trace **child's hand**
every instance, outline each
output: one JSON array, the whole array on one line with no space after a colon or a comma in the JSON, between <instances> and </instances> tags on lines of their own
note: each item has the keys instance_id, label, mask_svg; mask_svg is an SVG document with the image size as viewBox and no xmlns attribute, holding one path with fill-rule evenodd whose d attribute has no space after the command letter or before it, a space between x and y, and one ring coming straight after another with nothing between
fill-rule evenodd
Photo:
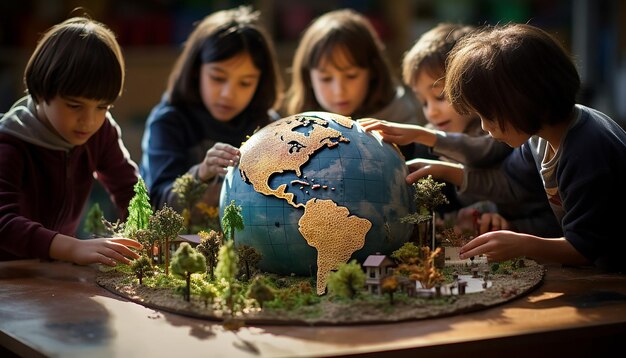
<instances>
[{"instance_id":1,"label":"child's hand","mask_svg":"<svg viewBox=\"0 0 626 358\"><path fill-rule=\"evenodd\" d=\"M118 262L126 264L130 264L130 259L136 259L141 256L129 248L142 249L143 246L137 241L125 238L98 238L100 239L80 240L83 244L78 247L76 253L76 259L73 261L78 264L84 264L99 263L110 266L115 266Z\"/></svg>"},{"instance_id":2,"label":"child's hand","mask_svg":"<svg viewBox=\"0 0 626 358\"><path fill-rule=\"evenodd\" d=\"M409 184L417 182L421 178L426 177L431 174L433 178L443 180L457 186L462 186L464 166L460 164L436 160L417 158L406 162L407 165L411 173L407 176L406 180Z\"/></svg>"},{"instance_id":3,"label":"child's hand","mask_svg":"<svg viewBox=\"0 0 626 358\"><path fill-rule=\"evenodd\" d=\"M133 248L140 250L143 246L137 241L125 238L104 238L81 240L65 235L58 234L54 238L50 247L50 258L72 262L81 265L86 265L99 263L110 266L115 266L118 262L126 264L130 263L130 259L135 259L141 256L130 249Z\"/></svg>"},{"instance_id":4,"label":"child's hand","mask_svg":"<svg viewBox=\"0 0 626 358\"><path fill-rule=\"evenodd\" d=\"M462 247L460 251L460 259L466 259L474 256L485 255L488 262L499 262L508 260L525 255L524 248L528 241L524 239L527 235L504 230L488 232L477 237Z\"/></svg>"},{"instance_id":5,"label":"child's hand","mask_svg":"<svg viewBox=\"0 0 626 358\"><path fill-rule=\"evenodd\" d=\"M237 165L239 161L240 155L239 149L236 148L229 144L218 142L211 148L207 152L204 159L200 165L198 171L198 176L200 180L207 181L218 175L224 175L227 171L227 167Z\"/></svg>"},{"instance_id":6,"label":"child's hand","mask_svg":"<svg viewBox=\"0 0 626 358\"><path fill-rule=\"evenodd\" d=\"M475 208L467 207L459 210L456 221L456 226L463 231L469 231L474 232L474 235L479 235L490 231L503 230L509 230L509 224L507 220L498 213L487 212L481 213Z\"/></svg>"},{"instance_id":7,"label":"child's hand","mask_svg":"<svg viewBox=\"0 0 626 358\"><path fill-rule=\"evenodd\" d=\"M509 224L507 220L497 213L483 213L477 221L478 229L478 234L482 234L490 231L503 230L509 230Z\"/></svg>"},{"instance_id":8,"label":"child's hand","mask_svg":"<svg viewBox=\"0 0 626 358\"><path fill-rule=\"evenodd\" d=\"M433 147L436 136L429 130L418 125L404 124L396 123L370 118L357 119L357 123L363 127L367 131L376 131L380 134L384 141L394 143L398 145L406 145L414 142L418 142ZM426 140L424 136L428 136L431 140Z\"/></svg>"}]
</instances>

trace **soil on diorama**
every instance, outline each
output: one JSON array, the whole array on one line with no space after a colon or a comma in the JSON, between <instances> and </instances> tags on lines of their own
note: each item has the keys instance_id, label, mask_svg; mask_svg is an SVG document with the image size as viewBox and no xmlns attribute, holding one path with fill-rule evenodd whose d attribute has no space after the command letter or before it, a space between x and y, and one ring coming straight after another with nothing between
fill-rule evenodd
<instances>
[{"instance_id":1,"label":"soil on diorama","mask_svg":"<svg viewBox=\"0 0 626 358\"><path fill-rule=\"evenodd\" d=\"M510 273L490 275L488 288L477 292L459 295L458 291L451 295L427 298L421 297L411 297L401 294L394 294L394 303L390 304L388 295L374 296L365 293L359 298L352 300L337 300L324 295L317 303L293 309L250 309L238 314L235 318L248 325L348 325L399 322L449 316L481 310L502 304L527 294L542 283L546 268L531 260L525 260L525 265ZM213 309L197 296L192 295L189 302L185 301L180 293L172 288L153 288L139 285L137 279L129 280L127 274L114 271L98 273L97 283L109 291L146 307L187 316L215 321L227 321L232 319L231 315L218 310Z\"/></svg>"}]
</instances>

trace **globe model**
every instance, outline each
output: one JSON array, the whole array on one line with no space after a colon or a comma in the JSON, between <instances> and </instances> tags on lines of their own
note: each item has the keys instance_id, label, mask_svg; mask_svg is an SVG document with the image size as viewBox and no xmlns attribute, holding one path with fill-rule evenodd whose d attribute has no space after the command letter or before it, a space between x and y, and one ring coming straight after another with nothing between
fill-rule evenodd
<instances>
[{"instance_id":1,"label":"globe model","mask_svg":"<svg viewBox=\"0 0 626 358\"><path fill-rule=\"evenodd\" d=\"M367 132L350 118L325 112L306 112L275 121L253 134L240 148L241 157L238 165L229 169L222 187L220 202L220 216L223 217L225 207L233 201L240 207L245 229L235 232L235 245L251 245L263 255L258 267L263 271L287 275L316 276L318 293L324 291L328 274L353 258L361 263L371 254L389 254L411 239L413 225L400 222L400 218L414 212L413 187L404 181L408 173L404 158L396 147L384 142L378 134Z\"/></svg>"}]
</instances>

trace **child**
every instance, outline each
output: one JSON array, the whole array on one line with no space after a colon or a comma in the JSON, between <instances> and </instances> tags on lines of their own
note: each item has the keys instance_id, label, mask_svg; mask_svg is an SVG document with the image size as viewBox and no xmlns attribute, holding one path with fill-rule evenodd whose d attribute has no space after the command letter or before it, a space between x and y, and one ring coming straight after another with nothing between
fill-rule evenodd
<instances>
[{"instance_id":1,"label":"child","mask_svg":"<svg viewBox=\"0 0 626 358\"><path fill-rule=\"evenodd\" d=\"M45 33L39 42L26 67L24 79L28 95L17 101L0 120L0 239L0 260L34 258L63 260L83 265L97 263L113 266L118 262L129 263L129 259L140 257L129 248L142 248L138 242L123 238L81 240L73 238L92 187L94 177L102 183L119 209L121 217L125 217L129 202L134 194L133 187L138 179L137 167L131 160L121 140L120 129L108 110L121 93L124 81L124 62L120 48L113 34L105 25L84 17L74 17L54 26Z\"/></svg>"},{"instance_id":2,"label":"child","mask_svg":"<svg viewBox=\"0 0 626 358\"><path fill-rule=\"evenodd\" d=\"M183 51L177 60L170 75L168 86L161 102L152 111L148 119L142 142L143 155L140 169L150 193L153 206L160 208L165 204L178 209L177 195L172 192L172 185L177 178L187 173L210 185L202 202L213 207L218 206L221 187L227 167L237 164L239 159L239 145L257 129L269 123L273 109L278 106L282 85L272 42L260 22L258 12L252 12L250 6L215 12L201 21L186 41Z\"/></svg>"},{"instance_id":3,"label":"child","mask_svg":"<svg viewBox=\"0 0 626 358\"><path fill-rule=\"evenodd\" d=\"M422 103L424 114L429 123L426 127L388 123L369 119L360 121L366 130L379 130L386 140L399 144L415 142L426 146L441 159L472 166L493 167L499 164L511 151L510 146L495 140L482 130L479 117L472 113L462 115L456 112L443 93L446 60L450 51L460 38L473 31L473 27L447 23L443 23L424 33L403 58L403 79L413 90L418 100ZM492 198L497 204L497 213L483 212L480 222L480 232L509 228L528 233L546 235L562 235L561 230L545 197L538 174L535 181L535 199L523 202L508 203ZM458 210L462 206L474 203L478 200L465 193L457 196L453 186L448 185L446 194L453 205L446 210ZM457 222L470 221L469 226L473 226L473 214L463 218L464 214L473 213L473 210L460 210ZM428 157L431 153L423 153L420 157Z\"/></svg>"},{"instance_id":4,"label":"child","mask_svg":"<svg viewBox=\"0 0 626 358\"><path fill-rule=\"evenodd\" d=\"M316 19L304 32L294 56L292 67L292 83L287 96L286 110L289 115L312 110L318 110L336 113L354 118L370 117L408 124L422 124L426 122L418 109L419 105L412 94L395 77L384 52L384 47L377 34L368 20L352 10L344 9L329 12ZM405 155L410 153L413 145L403 148Z\"/></svg>"},{"instance_id":5,"label":"child","mask_svg":"<svg viewBox=\"0 0 626 358\"><path fill-rule=\"evenodd\" d=\"M444 91L459 113L473 112L480 116L482 126L494 138L515 147L514 152L506 158L499 171L487 171L470 167L454 168L442 163L416 164L418 169L406 179L412 181L428 174L454 182L466 192L487 196L507 196L521 202L526 199L528 179L540 173L549 202L564 232L562 237L552 239L509 231L493 231L477 237L462 248L461 259L485 253L489 261L500 261L525 256L539 260L574 265L593 264L597 267L614 271L625 271L626 261L623 257L626 247L620 222L623 218L622 211L614 209L616 203L626 202L626 132L604 113L575 103L580 79L574 64L560 44L543 30L527 24L511 24L503 26L488 27L461 40L450 55ZM493 185L477 185L486 176Z\"/></svg>"}]
</instances>

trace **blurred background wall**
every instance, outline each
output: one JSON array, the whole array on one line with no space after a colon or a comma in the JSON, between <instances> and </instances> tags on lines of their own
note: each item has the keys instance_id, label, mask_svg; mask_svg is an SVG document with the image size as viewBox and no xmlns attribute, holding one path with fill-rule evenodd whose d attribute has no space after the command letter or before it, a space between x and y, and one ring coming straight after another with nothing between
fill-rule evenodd
<instances>
[{"instance_id":1,"label":"blurred background wall","mask_svg":"<svg viewBox=\"0 0 626 358\"><path fill-rule=\"evenodd\" d=\"M556 35L574 55L583 81L580 102L603 110L622 124L626 124L626 20L626 3L620 0L364 0L320 0L312 1L290 0L258 0L254 1L212 0L21 0L17 1L2 1L0 5L0 112L5 112L24 92L22 76L25 65L41 33L54 24L68 17L76 7L83 7L94 19L104 22L116 32L127 62L127 80L124 94L115 104L113 114L124 130L124 139L133 158L137 161L141 159L140 139L148 112L158 101L164 89L168 74L183 42L192 29L193 23L214 11L248 3L260 11L276 43L285 82L289 82L289 68L294 50L302 30L317 16L332 9L348 7L363 13L370 19L386 44L391 61L399 72L402 55L422 33L442 21L460 22L474 25L516 22L529 22Z\"/></svg>"},{"instance_id":2,"label":"blurred background wall","mask_svg":"<svg viewBox=\"0 0 626 358\"><path fill-rule=\"evenodd\" d=\"M141 158L140 142L145 120L150 110L159 100L165 87L168 74L187 36L191 32L194 22L215 11L247 3L259 10L275 41L284 79L288 85L290 78L289 68L292 56L301 33L311 20L329 10L340 8L353 8L369 18L384 41L391 60L399 74L402 55L421 34L440 22L456 22L476 25L515 22L527 22L545 29L560 39L573 54L583 81L579 102L606 112L622 125L626 127L626 1L618 0L342 0L258 0L250 1L216 0L4 0L0 2L0 113L7 111L13 102L24 94L22 75L28 58L32 52L40 35L52 25L70 17L74 8L81 7L93 18L106 24L114 30L124 51L127 69L127 78L124 94L115 104L112 113L122 128L124 140L134 160L139 162Z\"/></svg>"}]
</instances>

